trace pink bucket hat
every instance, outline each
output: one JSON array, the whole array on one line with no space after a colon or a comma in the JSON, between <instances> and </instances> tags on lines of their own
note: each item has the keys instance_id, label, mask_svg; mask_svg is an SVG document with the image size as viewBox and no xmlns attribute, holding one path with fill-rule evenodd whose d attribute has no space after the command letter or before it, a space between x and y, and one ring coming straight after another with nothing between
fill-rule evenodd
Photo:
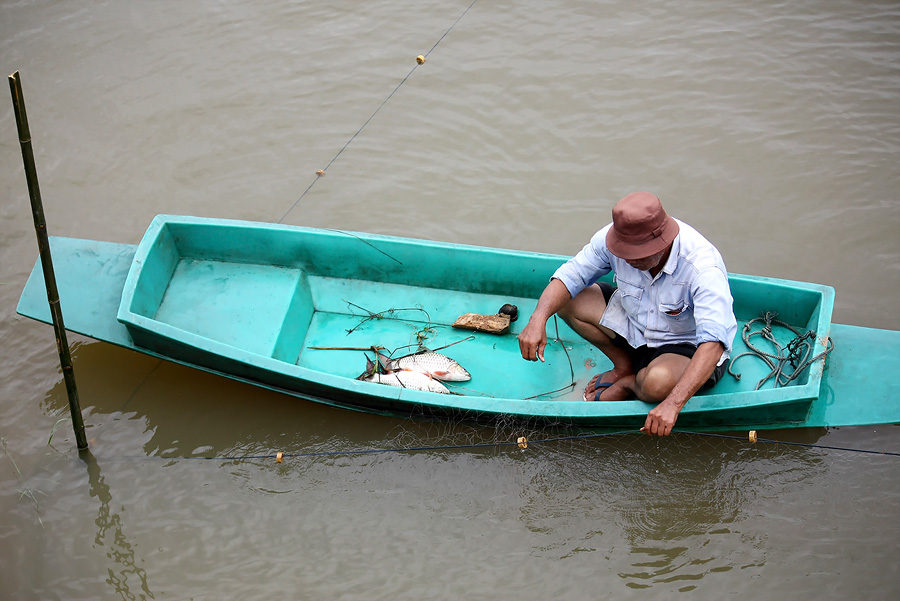
<instances>
[{"instance_id":1,"label":"pink bucket hat","mask_svg":"<svg viewBox=\"0 0 900 601\"><path fill-rule=\"evenodd\" d=\"M607 234L607 247L615 256L628 260L642 259L660 252L673 242L679 231L678 223L666 213L658 197L647 192L636 192L626 196L617 203L612 210L613 224Z\"/></svg>"}]
</instances>

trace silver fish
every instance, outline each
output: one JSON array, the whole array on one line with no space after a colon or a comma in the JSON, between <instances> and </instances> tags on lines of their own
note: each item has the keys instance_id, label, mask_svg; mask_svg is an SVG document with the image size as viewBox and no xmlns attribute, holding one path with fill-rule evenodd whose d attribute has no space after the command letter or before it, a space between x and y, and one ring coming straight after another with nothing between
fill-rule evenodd
<instances>
[{"instance_id":1,"label":"silver fish","mask_svg":"<svg viewBox=\"0 0 900 601\"><path fill-rule=\"evenodd\" d=\"M438 353L426 350L422 350L405 356L394 359L378 353L378 359L385 371L391 372L401 370L407 370L426 374L437 380L454 382L467 381L471 379L469 372L453 359Z\"/></svg>"},{"instance_id":2,"label":"silver fish","mask_svg":"<svg viewBox=\"0 0 900 601\"><path fill-rule=\"evenodd\" d=\"M406 370L401 370L384 373L377 372L370 370L359 377L359 380L415 390L425 391L446 394L450 394L449 389L438 381L421 372Z\"/></svg>"}]
</instances>

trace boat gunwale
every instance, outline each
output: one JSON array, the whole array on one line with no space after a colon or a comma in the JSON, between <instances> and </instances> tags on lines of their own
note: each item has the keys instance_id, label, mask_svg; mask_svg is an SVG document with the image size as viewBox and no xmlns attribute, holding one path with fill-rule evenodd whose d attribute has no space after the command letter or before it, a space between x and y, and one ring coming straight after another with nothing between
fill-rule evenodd
<instances>
[{"instance_id":1,"label":"boat gunwale","mask_svg":"<svg viewBox=\"0 0 900 601\"><path fill-rule=\"evenodd\" d=\"M181 225L246 227L319 234L349 235L368 241L383 241L432 247L556 261L566 261L567 256L416 239L393 236L246 221L160 215L154 219L137 248L123 291L117 319L126 326L187 345L214 356L246 365L301 384L296 393L303 394L304 385L312 384L338 398L351 396L378 404L386 402L427 407L437 410L454 410L498 414L514 414L548 419L573 420L627 418L645 415L654 405L637 400L608 403L587 403L569 400L490 397L463 394L441 395L365 382L296 365L205 337L134 312L130 308L139 278L161 230L169 223ZM706 394L694 397L681 413L688 415L712 414L748 409L763 410L789 404L813 400L818 397L824 361L811 367L806 383L764 390ZM729 274L729 280L782 286L814 292L820 295L817 319L817 332L824 326L829 329L834 296L833 287L760 276ZM824 349L820 334L817 338L815 354Z\"/></svg>"}]
</instances>

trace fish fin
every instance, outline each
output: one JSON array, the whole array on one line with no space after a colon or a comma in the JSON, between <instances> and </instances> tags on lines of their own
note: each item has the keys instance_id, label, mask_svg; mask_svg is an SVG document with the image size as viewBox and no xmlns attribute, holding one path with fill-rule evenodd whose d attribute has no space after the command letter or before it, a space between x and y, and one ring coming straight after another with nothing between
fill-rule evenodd
<instances>
[{"instance_id":1,"label":"fish fin","mask_svg":"<svg viewBox=\"0 0 900 601\"><path fill-rule=\"evenodd\" d=\"M364 380L371 376L375 373L375 366L374 362L370 359L368 355L365 355L367 363L365 371L356 378L358 380Z\"/></svg>"},{"instance_id":2,"label":"fish fin","mask_svg":"<svg viewBox=\"0 0 900 601\"><path fill-rule=\"evenodd\" d=\"M389 373L394 370L392 366L393 360L388 356L378 351L378 349L383 347L372 347L375 353L378 366L380 373Z\"/></svg>"}]
</instances>

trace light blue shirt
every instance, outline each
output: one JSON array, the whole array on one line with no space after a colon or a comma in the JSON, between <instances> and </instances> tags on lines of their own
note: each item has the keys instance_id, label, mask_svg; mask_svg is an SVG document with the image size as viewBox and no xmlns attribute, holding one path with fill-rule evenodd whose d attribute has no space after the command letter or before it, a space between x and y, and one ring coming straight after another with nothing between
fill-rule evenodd
<instances>
[{"instance_id":1,"label":"light blue shirt","mask_svg":"<svg viewBox=\"0 0 900 601\"><path fill-rule=\"evenodd\" d=\"M600 230L580 252L557 270L553 276L564 284L572 297L613 270L618 288L610 300L599 323L624 337L632 347L658 347L665 344L688 343L696 346L709 341L721 341L726 348L718 364L729 358L737 328L726 268L718 250L691 226L677 220L680 228L665 266L654 279L648 271L636 270L624 260L612 254L606 246L606 237L611 224Z\"/></svg>"}]
</instances>

